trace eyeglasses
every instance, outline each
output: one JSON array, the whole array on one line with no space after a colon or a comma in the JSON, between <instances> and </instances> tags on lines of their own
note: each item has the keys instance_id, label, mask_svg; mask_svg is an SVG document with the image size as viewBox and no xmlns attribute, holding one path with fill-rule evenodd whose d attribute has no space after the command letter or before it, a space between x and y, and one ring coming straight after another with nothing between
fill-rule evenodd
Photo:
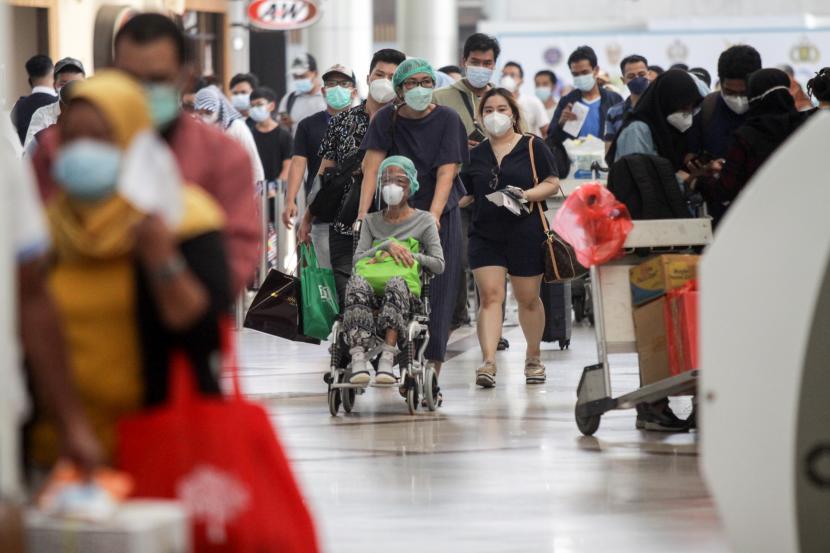
<instances>
[{"instance_id":1,"label":"eyeglasses","mask_svg":"<svg viewBox=\"0 0 830 553\"><path fill-rule=\"evenodd\" d=\"M353 88L354 84L351 80L339 80L329 79L324 82L324 86L327 88L333 88L338 86L349 89Z\"/></svg>"},{"instance_id":2,"label":"eyeglasses","mask_svg":"<svg viewBox=\"0 0 830 553\"><path fill-rule=\"evenodd\" d=\"M415 79L408 79L403 82L403 88L406 90L410 90L418 86L425 88L433 88L435 83L431 78L424 78L419 81Z\"/></svg>"},{"instance_id":3,"label":"eyeglasses","mask_svg":"<svg viewBox=\"0 0 830 553\"><path fill-rule=\"evenodd\" d=\"M491 179L489 183L490 190L496 190L498 186L500 174L500 167L494 166L491 172Z\"/></svg>"}]
</instances>

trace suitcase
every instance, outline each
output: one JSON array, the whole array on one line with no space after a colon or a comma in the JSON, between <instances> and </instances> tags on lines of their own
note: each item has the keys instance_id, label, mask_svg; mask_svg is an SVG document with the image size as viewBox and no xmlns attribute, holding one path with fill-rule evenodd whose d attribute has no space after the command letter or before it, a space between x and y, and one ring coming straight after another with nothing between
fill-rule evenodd
<instances>
[{"instance_id":1,"label":"suitcase","mask_svg":"<svg viewBox=\"0 0 830 553\"><path fill-rule=\"evenodd\" d=\"M557 283L548 283L542 282L541 289L541 297L545 312L545 326L542 341L547 342L558 342L560 350L569 349L572 326L572 299L571 282Z\"/></svg>"}]
</instances>

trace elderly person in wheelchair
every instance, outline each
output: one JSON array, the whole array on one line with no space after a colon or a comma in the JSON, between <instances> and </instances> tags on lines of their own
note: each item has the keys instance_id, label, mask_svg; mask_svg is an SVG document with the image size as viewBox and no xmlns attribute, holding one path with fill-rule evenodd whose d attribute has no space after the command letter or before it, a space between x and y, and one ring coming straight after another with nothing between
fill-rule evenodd
<instances>
[{"instance_id":1,"label":"elderly person in wheelchair","mask_svg":"<svg viewBox=\"0 0 830 553\"><path fill-rule=\"evenodd\" d=\"M383 210L369 214L362 223L354 258L355 269L346 287L343 326L344 340L349 348L352 361L349 383L364 386L371 382L369 354L382 339L382 342L375 383L390 385L398 382L393 370L400 345L405 341L408 322L420 299L420 270L439 275L444 271L445 263L436 222L430 213L412 208L407 201L419 188L415 166L411 160L403 156L391 156L384 160L378 171L378 191L386 206Z\"/></svg>"}]
</instances>

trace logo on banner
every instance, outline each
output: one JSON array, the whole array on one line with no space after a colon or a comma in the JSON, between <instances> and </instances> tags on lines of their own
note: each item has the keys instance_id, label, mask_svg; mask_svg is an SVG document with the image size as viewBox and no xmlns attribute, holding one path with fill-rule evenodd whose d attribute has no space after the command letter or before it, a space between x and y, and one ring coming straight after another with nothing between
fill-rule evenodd
<instances>
[{"instance_id":1,"label":"logo on banner","mask_svg":"<svg viewBox=\"0 0 830 553\"><path fill-rule=\"evenodd\" d=\"M299 29L310 26L318 20L322 14L320 8L314 0L253 0L248 7L248 16L252 25L265 30L279 30L283 31Z\"/></svg>"},{"instance_id":2,"label":"logo on banner","mask_svg":"<svg viewBox=\"0 0 830 553\"><path fill-rule=\"evenodd\" d=\"M790 58L793 63L817 63L820 58L820 52L816 45L809 40L805 35L798 43L791 48L790 53Z\"/></svg>"},{"instance_id":3,"label":"logo on banner","mask_svg":"<svg viewBox=\"0 0 830 553\"><path fill-rule=\"evenodd\" d=\"M688 47L681 41L677 39L668 47L667 51L667 55L669 59L672 63L676 63L685 62L688 56Z\"/></svg>"},{"instance_id":4,"label":"logo on banner","mask_svg":"<svg viewBox=\"0 0 830 553\"><path fill-rule=\"evenodd\" d=\"M622 48L620 44L616 42L612 42L606 45L606 56L610 64L614 65L618 65L622 59Z\"/></svg>"},{"instance_id":5,"label":"logo on banner","mask_svg":"<svg viewBox=\"0 0 830 553\"><path fill-rule=\"evenodd\" d=\"M559 48L555 47L551 47L546 50L543 55L544 59L546 63L552 66L556 66L562 61L563 57L562 52Z\"/></svg>"}]
</instances>

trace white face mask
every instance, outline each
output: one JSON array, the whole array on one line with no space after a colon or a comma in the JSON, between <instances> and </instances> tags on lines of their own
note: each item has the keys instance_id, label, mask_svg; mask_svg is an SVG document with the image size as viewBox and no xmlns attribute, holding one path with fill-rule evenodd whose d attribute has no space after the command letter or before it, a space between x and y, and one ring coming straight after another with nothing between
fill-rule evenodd
<instances>
[{"instance_id":1,"label":"white face mask","mask_svg":"<svg viewBox=\"0 0 830 553\"><path fill-rule=\"evenodd\" d=\"M510 130L513 126L513 121L511 117L503 113L497 112L493 112L486 115L483 119L485 129L493 136L497 137L502 136Z\"/></svg>"},{"instance_id":2,"label":"white face mask","mask_svg":"<svg viewBox=\"0 0 830 553\"><path fill-rule=\"evenodd\" d=\"M666 117L667 122L680 132L684 133L693 125L693 113L678 111L673 113Z\"/></svg>"},{"instance_id":3,"label":"white face mask","mask_svg":"<svg viewBox=\"0 0 830 553\"><path fill-rule=\"evenodd\" d=\"M395 92L391 81L387 79L377 79L370 82L369 87L369 93L376 102L383 104L390 102L395 98Z\"/></svg>"},{"instance_id":4,"label":"white face mask","mask_svg":"<svg viewBox=\"0 0 830 553\"><path fill-rule=\"evenodd\" d=\"M250 93L240 93L232 95L231 102L233 106L236 110L246 111L250 109Z\"/></svg>"},{"instance_id":5,"label":"white face mask","mask_svg":"<svg viewBox=\"0 0 830 553\"><path fill-rule=\"evenodd\" d=\"M382 191L382 197L385 203L389 206L398 206L402 201L404 197L404 189L396 184L388 184L383 186Z\"/></svg>"},{"instance_id":6,"label":"white face mask","mask_svg":"<svg viewBox=\"0 0 830 553\"><path fill-rule=\"evenodd\" d=\"M596 80L594 74L589 74L587 75L581 75L574 77L574 86L578 89L583 92L588 92L592 90L596 84Z\"/></svg>"},{"instance_id":7,"label":"white face mask","mask_svg":"<svg viewBox=\"0 0 830 553\"><path fill-rule=\"evenodd\" d=\"M500 84L501 87L513 92L515 91L518 85L517 81L512 77L508 75L502 77Z\"/></svg>"},{"instance_id":8,"label":"white face mask","mask_svg":"<svg viewBox=\"0 0 830 553\"><path fill-rule=\"evenodd\" d=\"M493 69L479 66L466 66L466 76L469 83L476 88L483 88L489 83L493 73Z\"/></svg>"},{"instance_id":9,"label":"white face mask","mask_svg":"<svg viewBox=\"0 0 830 553\"><path fill-rule=\"evenodd\" d=\"M749 104L755 103L763 100L767 96L773 92L780 90L784 90L789 92L789 87L785 86L776 86L766 91L760 95L752 98L748 100Z\"/></svg>"},{"instance_id":10,"label":"white face mask","mask_svg":"<svg viewBox=\"0 0 830 553\"><path fill-rule=\"evenodd\" d=\"M721 94L724 101L729 108L735 113L739 115L746 113L749 109L749 100L747 96L740 96L726 95L722 92Z\"/></svg>"},{"instance_id":11,"label":"white face mask","mask_svg":"<svg viewBox=\"0 0 830 553\"><path fill-rule=\"evenodd\" d=\"M250 118L257 123L261 123L267 120L271 116L270 112L266 106L258 105L250 108L249 114Z\"/></svg>"}]
</instances>

